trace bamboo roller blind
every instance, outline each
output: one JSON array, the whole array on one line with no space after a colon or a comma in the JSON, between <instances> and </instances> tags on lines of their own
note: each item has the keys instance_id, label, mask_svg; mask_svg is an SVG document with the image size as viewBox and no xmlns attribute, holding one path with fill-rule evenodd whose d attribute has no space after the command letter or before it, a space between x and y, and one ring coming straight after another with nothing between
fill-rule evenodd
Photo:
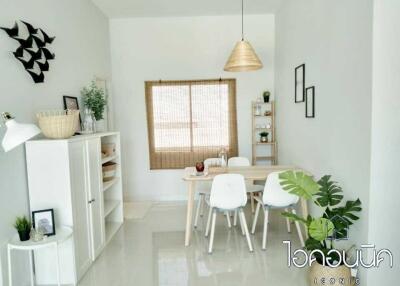
<instances>
[{"instance_id":1,"label":"bamboo roller blind","mask_svg":"<svg viewBox=\"0 0 400 286\"><path fill-rule=\"evenodd\" d=\"M194 166L196 162L203 161L207 158L216 157L221 149L225 148L229 157L238 155L236 105L236 79L217 79L214 80L153 81L145 81L145 89L149 145L150 169L175 169Z\"/></svg>"}]
</instances>

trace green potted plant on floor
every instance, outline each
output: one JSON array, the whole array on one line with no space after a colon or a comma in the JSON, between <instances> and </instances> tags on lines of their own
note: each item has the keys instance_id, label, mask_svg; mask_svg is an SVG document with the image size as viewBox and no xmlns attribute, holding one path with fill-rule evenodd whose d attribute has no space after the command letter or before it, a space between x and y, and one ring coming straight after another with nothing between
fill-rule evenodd
<instances>
[{"instance_id":1,"label":"green potted plant on floor","mask_svg":"<svg viewBox=\"0 0 400 286\"><path fill-rule=\"evenodd\" d=\"M311 252L316 260L311 267L309 277L310 281L310 285L324 285L322 281L327 281L333 285L352 285L351 273L351 269L347 267L339 255L344 252L335 248L335 240L347 239L349 227L359 218L356 214L362 210L360 200L350 200L342 203L343 197L341 188L336 182L331 180L331 176L325 175L317 182L311 177L302 172L287 171L280 174L280 183L284 190L307 200L311 200L315 205L321 208L322 216L316 217L309 216L305 218L284 211L283 215L291 220L301 222L306 226L308 234L308 238L305 243L305 249ZM336 260L340 265L334 265Z\"/></svg>"},{"instance_id":2,"label":"green potted plant on floor","mask_svg":"<svg viewBox=\"0 0 400 286\"><path fill-rule=\"evenodd\" d=\"M261 132L260 133L260 142L263 143L267 143L268 141L268 137L269 133L265 131Z\"/></svg>"},{"instance_id":3,"label":"green potted plant on floor","mask_svg":"<svg viewBox=\"0 0 400 286\"><path fill-rule=\"evenodd\" d=\"M97 127L97 131L103 131L102 125L104 125L103 121L104 117L104 113L105 107L107 103L104 90L100 88L96 85L95 81L92 81L89 87L84 87L81 92L83 102L85 107L92 111L95 118Z\"/></svg>"},{"instance_id":4,"label":"green potted plant on floor","mask_svg":"<svg viewBox=\"0 0 400 286\"><path fill-rule=\"evenodd\" d=\"M20 240L22 241L26 241L30 239L30 233L32 225L31 224L26 217L27 216L23 216L21 217L17 217L15 222L14 225L14 226L18 232Z\"/></svg>"}]
</instances>

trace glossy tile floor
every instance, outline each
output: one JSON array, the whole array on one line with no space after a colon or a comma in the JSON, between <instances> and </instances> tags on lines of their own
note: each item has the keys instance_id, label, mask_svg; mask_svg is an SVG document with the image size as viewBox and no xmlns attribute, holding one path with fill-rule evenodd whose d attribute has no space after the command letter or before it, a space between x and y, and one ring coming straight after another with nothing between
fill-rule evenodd
<instances>
[{"instance_id":1,"label":"glossy tile floor","mask_svg":"<svg viewBox=\"0 0 400 286\"><path fill-rule=\"evenodd\" d=\"M209 255L207 251L208 240L204 236L206 220L205 216L201 219L198 229L193 232L192 241L190 247L183 247L186 205L178 205L154 204L143 219L136 219L126 220L123 226L110 243L82 280L79 286L127 286L134 285L147 286L158 285L162 286L237 285L264 285L279 286L294 285L299 286L306 285L306 270L287 267L287 257L286 246L281 241L290 239L295 247L300 245L293 225L291 234L287 233L285 221L280 215L278 211L272 212L269 228L267 251L261 251L261 222L260 218L256 233L252 238L255 249L254 253L249 253L245 239L241 234L239 226L229 230L224 217L219 214L216 228L213 254ZM246 217L249 227L252 220L252 215L247 210Z\"/></svg>"}]
</instances>

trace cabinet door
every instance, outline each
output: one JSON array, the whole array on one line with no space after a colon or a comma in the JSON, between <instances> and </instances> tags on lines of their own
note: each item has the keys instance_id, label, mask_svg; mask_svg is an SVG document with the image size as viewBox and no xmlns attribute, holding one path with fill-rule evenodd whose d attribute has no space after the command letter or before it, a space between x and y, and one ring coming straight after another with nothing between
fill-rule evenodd
<instances>
[{"instance_id":1,"label":"cabinet door","mask_svg":"<svg viewBox=\"0 0 400 286\"><path fill-rule=\"evenodd\" d=\"M101 167L101 143L99 137L94 139L90 139L86 141L87 147L87 157L88 173L89 191L90 211L91 233L92 246L91 247L93 261L98 257L104 246L105 239L104 228L105 228L103 214L102 174Z\"/></svg>"},{"instance_id":2,"label":"cabinet door","mask_svg":"<svg viewBox=\"0 0 400 286\"><path fill-rule=\"evenodd\" d=\"M75 252L75 261L78 280L82 277L92 263L91 254L90 220L89 219L89 202L88 204L89 197L87 185L87 176L86 172L87 168L86 151L85 141L79 141L77 142L71 142L69 148L70 173L71 177L71 188L73 221Z\"/></svg>"}]
</instances>

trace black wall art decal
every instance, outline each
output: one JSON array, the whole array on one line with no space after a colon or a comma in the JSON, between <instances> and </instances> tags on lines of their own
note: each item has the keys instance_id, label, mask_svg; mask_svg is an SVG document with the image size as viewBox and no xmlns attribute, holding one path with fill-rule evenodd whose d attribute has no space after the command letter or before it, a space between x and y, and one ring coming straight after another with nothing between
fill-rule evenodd
<instances>
[{"instance_id":1,"label":"black wall art decal","mask_svg":"<svg viewBox=\"0 0 400 286\"><path fill-rule=\"evenodd\" d=\"M44 72L49 71L50 66L48 60L55 60L55 54L50 51L47 46L54 42L55 37L51 37L42 30L42 29L34 27L30 24L21 20L18 24L16 21L12 28L0 27L0 28L6 32L8 36L19 42L19 46L13 53L14 57L23 65L25 69L30 75L35 83L40 83L44 82Z\"/></svg>"}]
</instances>

